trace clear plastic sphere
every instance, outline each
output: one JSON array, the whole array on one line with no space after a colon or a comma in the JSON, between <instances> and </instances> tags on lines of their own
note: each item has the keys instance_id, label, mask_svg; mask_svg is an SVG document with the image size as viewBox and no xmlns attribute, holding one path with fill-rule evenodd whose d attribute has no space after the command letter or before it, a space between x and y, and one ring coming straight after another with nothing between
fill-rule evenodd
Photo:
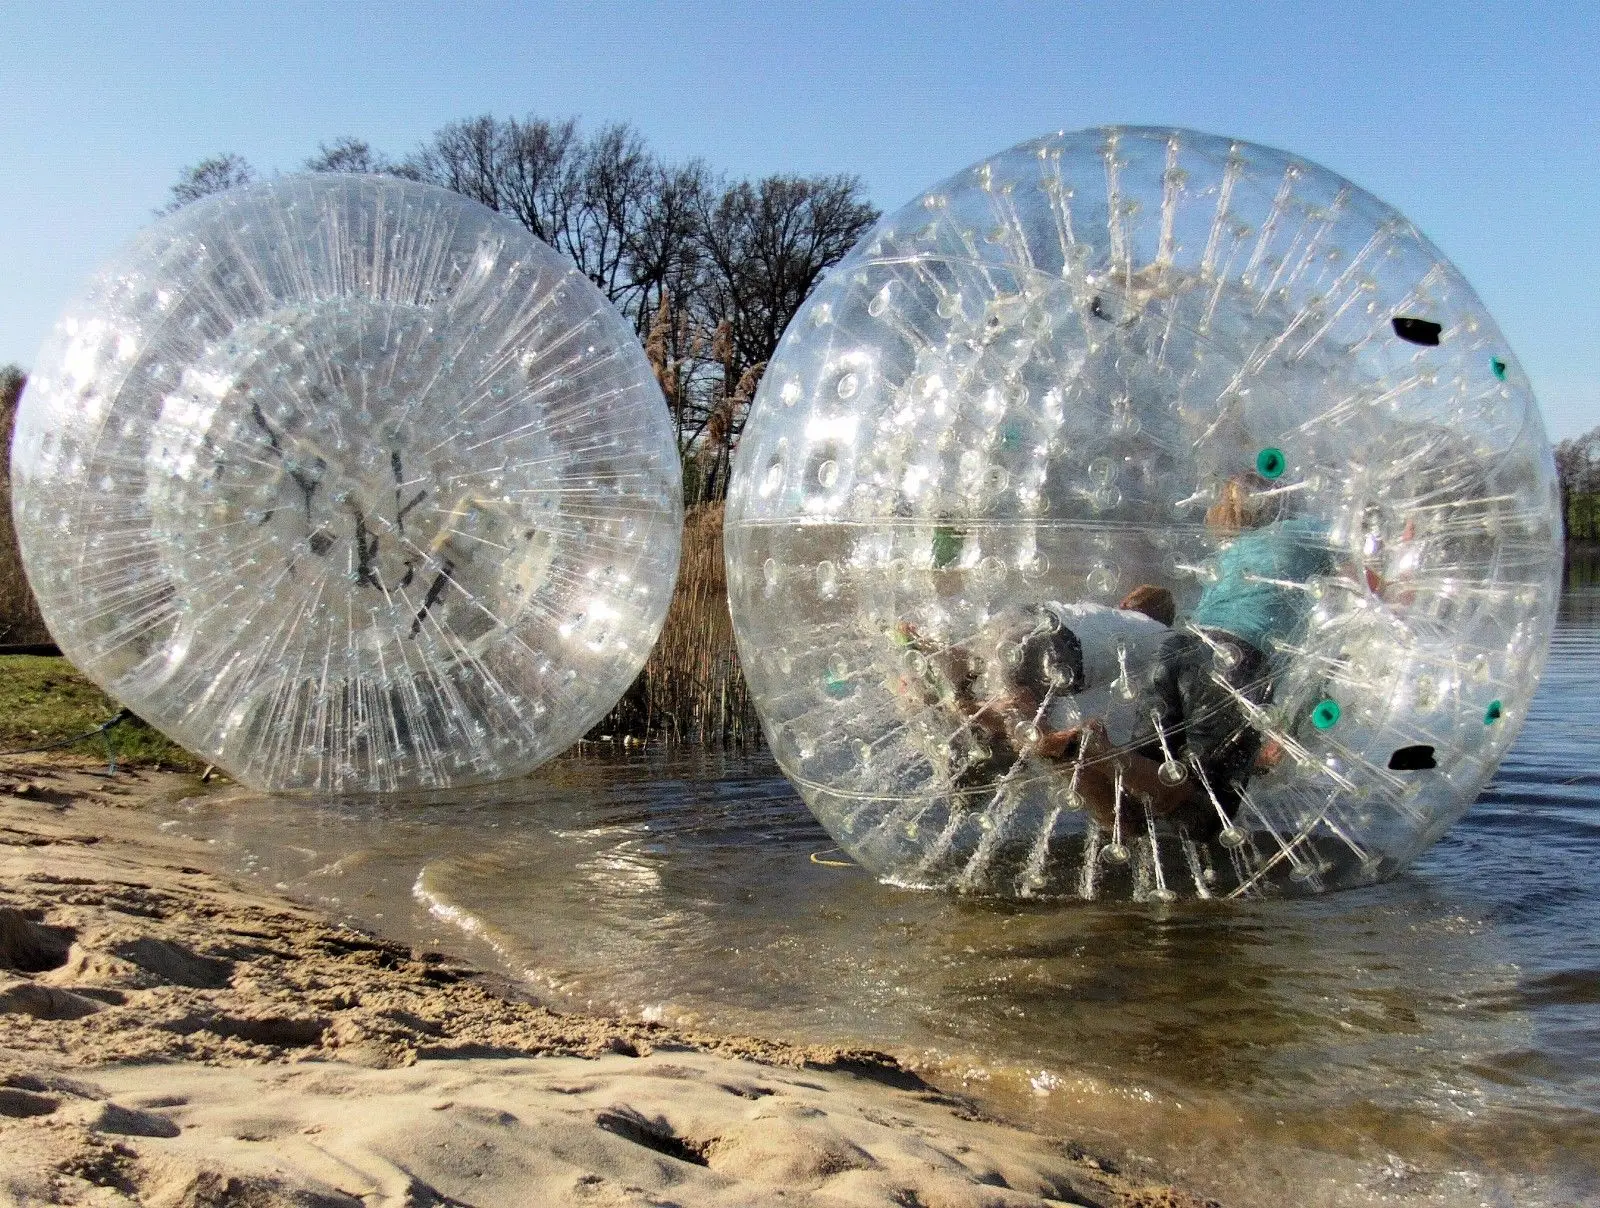
<instances>
[{"instance_id":1,"label":"clear plastic sphere","mask_svg":"<svg viewBox=\"0 0 1600 1208\"><path fill-rule=\"evenodd\" d=\"M438 787L521 774L570 745L611 708L644 663L665 617L678 566L681 505L679 462L658 387L632 330L579 270L512 221L445 190L387 177L299 176L198 201L143 232L64 314L43 348L19 409L12 453L14 508L26 570L51 631L70 660L116 698L184 745L256 788L342 792Z\"/></svg>"},{"instance_id":2,"label":"clear plastic sphere","mask_svg":"<svg viewBox=\"0 0 1600 1208\"><path fill-rule=\"evenodd\" d=\"M1553 463L1524 371L1465 280L1401 215L1335 174L1279 151L1181 130L1104 128L1035 139L960 173L881 222L808 299L767 370L738 450L725 522L731 604L745 670L776 758L830 833L859 862L896 883L992 893L1144 898L1310 892L1380 879L1407 864L1471 803L1516 734L1541 669L1556 606L1560 533Z\"/></svg>"}]
</instances>

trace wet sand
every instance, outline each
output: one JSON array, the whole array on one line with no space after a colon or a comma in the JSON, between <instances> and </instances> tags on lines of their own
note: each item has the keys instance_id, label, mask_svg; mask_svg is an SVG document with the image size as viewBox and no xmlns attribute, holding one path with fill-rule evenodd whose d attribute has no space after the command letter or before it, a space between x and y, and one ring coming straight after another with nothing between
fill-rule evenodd
<instances>
[{"instance_id":1,"label":"wet sand","mask_svg":"<svg viewBox=\"0 0 1600 1208\"><path fill-rule=\"evenodd\" d=\"M1067 1138L1045 1136L1001 1123L877 1052L728 1035L550 1011L498 976L344 927L308 908L219 876L207 845L158 831L153 806L207 791L193 775L137 770L107 778L86 760L0 758L0 1200L24 1204L277 1205L874 1205L1014 1208L1045 1204L1196 1206L1208 1202L1139 1171L1120 1171Z\"/></svg>"}]
</instances>

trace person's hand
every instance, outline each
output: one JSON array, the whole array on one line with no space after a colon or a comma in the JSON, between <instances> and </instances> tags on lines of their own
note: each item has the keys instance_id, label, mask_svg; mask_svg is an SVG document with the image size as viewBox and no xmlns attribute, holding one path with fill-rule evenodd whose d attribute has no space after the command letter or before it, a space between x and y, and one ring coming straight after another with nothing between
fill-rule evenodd
<instances>
[{"instance_id":1,"label":"person's hand","mask_svg":"<svg viewBox=\"0 0 1600 1208\"><path fill-rule=\"evenodd\" d=\"M1020 689L979 702L974 701L974 708L971 714L974 723L994 734L1009 736L1014 724L1022 720L1030 719L1038 712L1038 701L1029 693Z\"/></svg>"},{"instance_id":2,"label":"person's hand","mask_svg":"<svg viewBox=\"0 0 1600 1208\"><path fill-rule=\"evenodd\" d=\"M1269 739L1260 749L1254 763L1255 771L1267 771L1275 767L1283 759L1285 752L1281 744L1273 739Z\"/></svg>"},{"instance_id":3,"label":"person's hand","mask_svg":"<svg viewBox=\"0 0 1600 1208\"><path fill-rule=\"evenodd\" d=\"M1043 758L1055 760L1064 758L1066 751L1080 738L1082 727L1077 726L1068 729L1058 730L1043 730L1035 749L1036 753Z\"/></svg>"},{"instance_id":4,"label":"person's hand","mask_svg":"<svg viewBox=\"0 0 1600 1208\"><path fill-rule=\"evenodd\" d=\"M1092 718L1068 729L1044 731L1037 748L1039 755L1054 759L1072 759L1083 762L1092 762L1102 757L1113 749L1105 724L1100 718Z\"/></svg>"}]
</instances>

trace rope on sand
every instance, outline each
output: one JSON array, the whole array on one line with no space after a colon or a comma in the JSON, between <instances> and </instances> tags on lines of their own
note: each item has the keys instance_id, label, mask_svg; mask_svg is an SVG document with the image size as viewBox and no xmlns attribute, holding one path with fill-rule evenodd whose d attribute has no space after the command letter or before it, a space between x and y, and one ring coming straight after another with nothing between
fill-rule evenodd
<instances>
[{"instance_id":1,"label":"rope on sand","mask_svg":"<svg viewBox=\"0 0 1600 1208\"><path fill-rule=\"evenodd\" d=\"M809 857L811 863L827 867L843 868L856 867L855 862L847 860L839 860L826 858L830 853L838 852L842 849L836 847L813 853Z\"/></svg>"},{"instance_id":2,"label":"rope on sand","mask_svg":"<svg viewBox=\"0 0 1600 1208\"><path fill-rule=\"evenodd\" d=\"M116 768L116 756L109 737L109 731L114 727L131 718L133 714L127 709L123 708L107 721L83 734L32 747L0 752L1 757L41 752L65 747L101 735L106 735L109 770L114 775Z\"/></svg>"}]
</instances>

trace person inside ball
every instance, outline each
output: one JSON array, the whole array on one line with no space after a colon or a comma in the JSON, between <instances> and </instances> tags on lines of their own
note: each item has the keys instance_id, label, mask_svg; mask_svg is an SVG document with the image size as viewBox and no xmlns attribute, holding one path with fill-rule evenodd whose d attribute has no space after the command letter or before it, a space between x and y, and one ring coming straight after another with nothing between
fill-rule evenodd
<instances>
[{"instance_id":1,"label":"person inside ball","mask_svg":"<svg viewBox=\"0 0 1600 1208\"><path fill-rule=\"evenodd\" d=\"M1141 672L1159 655L1176 611L1168 589L1146 584L1129 593L1115 608L1093 603L1047 603L1007 608L973 641L939 649L906 621L896 627L896 640L922 655L934 680L925 702L943 701L963 714L967 744L955 779L958 791L987 787L1013 768L1024 753L1055 761L1074 758L1088 718L1093 720L1096 735L1126 743L1136 729Z\"/></svg>"},{"instance_id":2,"label":"person inside ball","mask_svg":"<svg viewBox=\"0 0 1600 1208\"><path fill-rule=\"evenodd\" d=\"M1312 580L1339 571L1342 557L1329 543L1327 525L1313 516L1281 516L1279 502L1284 496L1254 473L1227 479L1206 516L1207 528L1225 542L1209 560L1210 581L1184 624L1165 639L1138 700L1139 723L1130 748L1122 749L1098 724L1087 723L1078 745L1080 758L1098 765L1110 759L1122 773L1124 789L1160 814L1179 814L1193 825L1197 837L1211 837L1230 823L1263 749L1259 712L1272 695L1274 646L1294 638L1313 606ZM1101 814L1117 804L1104 801L1103 776L1085 787L1101 791L1091 802Z\"/></svg>"}]
</instances>

